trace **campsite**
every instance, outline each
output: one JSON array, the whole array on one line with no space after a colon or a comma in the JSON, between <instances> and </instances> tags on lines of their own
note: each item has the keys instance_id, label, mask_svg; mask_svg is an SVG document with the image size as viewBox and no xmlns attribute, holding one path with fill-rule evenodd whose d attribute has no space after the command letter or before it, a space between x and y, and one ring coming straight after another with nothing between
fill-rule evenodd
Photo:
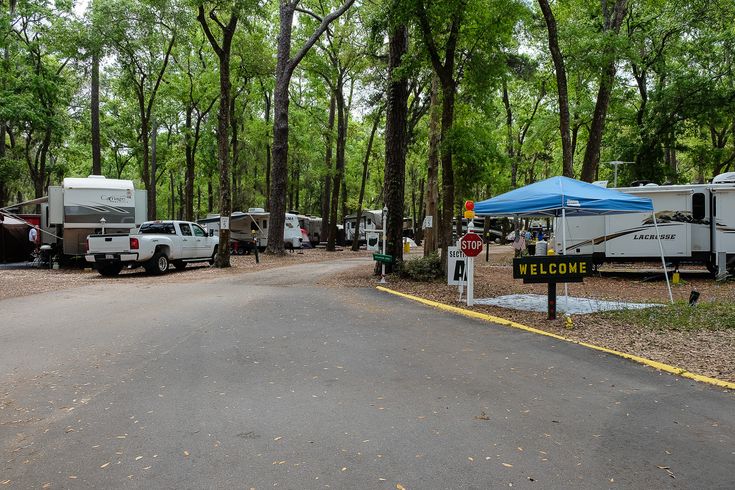
<instances>
[{"instance_id":1,"label":"campsite","mask_svg":"<svg viewBox=\"0 0 735 490\"><path fill-rule=\"evenodd\" d=\"M0 490L11 489L449 489L733 489L735 445L735 8L733 0L12 0L0 3Z\"/></svg>"}]
</instances>

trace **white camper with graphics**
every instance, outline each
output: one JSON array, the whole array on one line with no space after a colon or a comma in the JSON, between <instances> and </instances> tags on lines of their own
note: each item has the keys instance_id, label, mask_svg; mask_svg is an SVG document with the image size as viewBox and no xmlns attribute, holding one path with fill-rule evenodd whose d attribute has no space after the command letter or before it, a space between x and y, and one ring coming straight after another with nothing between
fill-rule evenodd
<instances>
[{"instance_id":1,"label":"white camper with graphics","mask_svg":"<svg viewBox=\"0 0 735 490\"><path fill-rule=\"evenodd\" d=\"M60 186L49 186L47 203L41 205L41 225L43 230L42 237L45 244L54 245L66 256L78 256L86 254L86 237L91 234L128 234L147 219L147 194L145 190L136 190L131 180L108 179L103 176L91 175L87 178L65 178Z\"/></svg>"},{"instance_id":2,"label":"white camper with graphics","mask_svg":"<svg viewBox=\"0 0 735 490\"><path fill-rule=\"evenodd\" d=\"M271 214L262 208L251 208L246 212L235 211L231 214L229 222L231 241L242 242L243 246L250 244L257 246L259 250L264 251L268 244L268 228ZM287 249L302 249L302 236L297 215L286 212L284 227L284 244ZM210 234L219 234L220 215L214 214L198 222L206 227Z\"/></svg>"},{"instance_id":3,"label":"white camper with graphics","mask_svg":"<svg viewBox=\"0 0 735 490\"><path fill-rule=\"evenodd\" d=\"M661 185L650 184L638 187L618 188L622 192L652 199L665 259L676 265L683 262L698 262L704 264L711 272L721 274L727 271L735 274L735 172L717 176L711 184ZM596 264L617 261L624 262L654 260L661 256L653 219L650 214L638 213L620 215L583 217L567 216L567 254L592 254ZM557 219L555 225L555 240L556 250L562 250L562 219Z\"/></svg>"}]
</instances>

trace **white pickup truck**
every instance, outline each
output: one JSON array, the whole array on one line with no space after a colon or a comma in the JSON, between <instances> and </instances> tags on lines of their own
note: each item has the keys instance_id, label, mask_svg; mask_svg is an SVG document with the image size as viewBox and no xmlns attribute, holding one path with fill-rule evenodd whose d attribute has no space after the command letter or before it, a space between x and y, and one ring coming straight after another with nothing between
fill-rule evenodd
<instances>
[{"instance_id":1,"label":"white pickup truck","mask_svg":"<svg viewBox=\"0 0 735 490\"><path fill-rule=\"evenodd\" d=\"M212 264L218 249L218 237L208 235L202 227L195 223L183 221L150 221L142 224L136 233L128 235L116 234L97 234L87 236L87 252L85 256L86 261L94 264L95 268L104 276L115 276L127 265L142 265L150 274L162 274L168 271L170 262L178 269L184 269L189 262L208 262Z\"/></svg>"}]
</instances>

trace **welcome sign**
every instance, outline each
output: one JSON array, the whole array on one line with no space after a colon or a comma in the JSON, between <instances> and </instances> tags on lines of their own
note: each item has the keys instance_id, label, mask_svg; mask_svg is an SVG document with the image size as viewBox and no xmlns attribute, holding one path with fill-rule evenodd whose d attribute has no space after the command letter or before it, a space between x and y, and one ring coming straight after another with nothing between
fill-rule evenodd
<instances>
[{"instance_id":1,"label":"welcome sign","mask_svg":"<svg viewBox=\"0 0 735 490\"><path fill-rule=\"evenodd\" d=\"M556 255L552 256L532 256L513 259L513 278L518 279L523 279L525 283L557 283L582 282L583 278L591 274L593 266L592 256L588 255L571 256Z\"/></svg>"}]
</instances>

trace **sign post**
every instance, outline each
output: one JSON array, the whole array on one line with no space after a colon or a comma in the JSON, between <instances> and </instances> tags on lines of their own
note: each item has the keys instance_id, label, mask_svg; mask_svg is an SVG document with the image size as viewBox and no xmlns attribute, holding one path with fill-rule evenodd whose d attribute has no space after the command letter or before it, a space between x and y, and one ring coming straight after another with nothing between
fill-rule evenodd
<instances>
[{"instance_id":1,"label":"sign post","mask_svg":"<svg viewBox=\"0 0 735 490\"><path fill-rule=\"evenodd\" d=\"M448 258L447 284L453 286L458 286L466 282L467 268L467 258L459 249L459 247L453 246L447 248Z\"/></svg>"},{"instance_id":2,"label":"sign post","mask_svg":"<svg viewBox=\"0 0 735 490\"><path fill-rule=\"evenodd\" d=\"M483 244L482 238L472 231L470 231L460 239L460 249L467 258L467 293L466 298L468 306L474 306L474 257L480 254L482 250Z\"/></svg>"},{"instance_id":3,"label":"sign post","mask_svg":"<svg viewBox=\"0 0 735 490\"><path fill-rule=\"evenodd\" d=\"M523 279L524 283L548 283L548 320L556 319L557 312L556 283L582 282L584 277L592 274L593 264L592 255L553 255L551 256L532 256L513 259L513 278L518 279Z\"/></svg>"},{"instance_id":4,"label":"sign post","mask_svg":"<svg viewBox=\"0 0 735 490\"><path fill-rule=\"evenodd\" d=\"M382 214L383 228L382 233L383 231L382 255L385 256L386 254L386 249L387 227L387 216L388 210L387 206L384 206ZM380 283L385 285L386 281L385 278L385 274L386 262L382 262L381 278ZM359 224L358 226L358 233L359 231Z\"/></svg>"}]
</instances>

